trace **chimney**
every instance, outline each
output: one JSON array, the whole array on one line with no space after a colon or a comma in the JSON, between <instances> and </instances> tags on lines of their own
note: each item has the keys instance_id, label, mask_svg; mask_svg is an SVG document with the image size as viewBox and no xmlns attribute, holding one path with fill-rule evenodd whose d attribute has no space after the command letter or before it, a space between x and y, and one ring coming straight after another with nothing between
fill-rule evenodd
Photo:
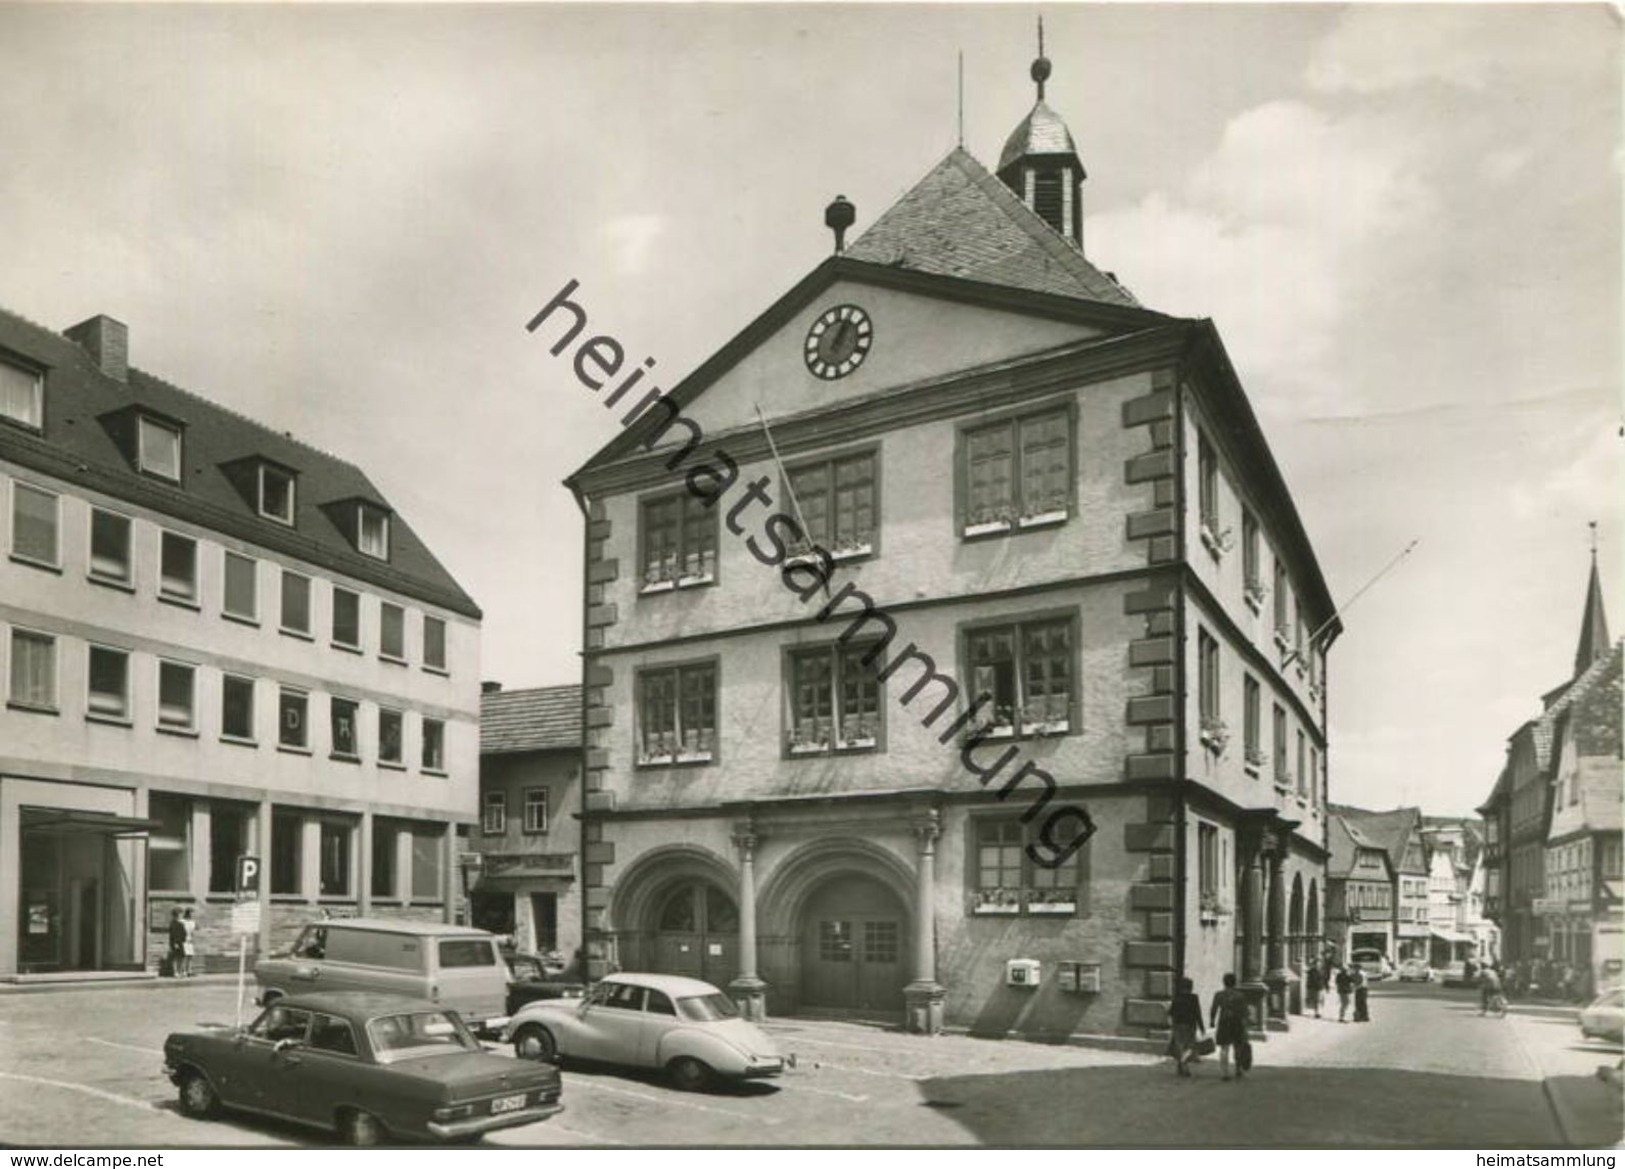
<instances>
[{"instance_id":1,"label":"chimney","mask_svg":"<svg viewBox=\"0 0 1625 1169\"><path fill-rule=\"evenodd\" d=\"M502 691L502 683L499 681L482 681L481 686L481 691L482 695L498 693Z\"/></svg>"},{"instance_id":2,"label":"chimney","mask_svg":"<svg viewBox=\"0 0 1625 1169\"><path fill-rule=\"evenodd\" d=\"M128 330L125 324L104 315L97 315L64 331L64 335L77 343L89 353L103 373L120 382L128 382Z\"/></svg>"}]
</instances>

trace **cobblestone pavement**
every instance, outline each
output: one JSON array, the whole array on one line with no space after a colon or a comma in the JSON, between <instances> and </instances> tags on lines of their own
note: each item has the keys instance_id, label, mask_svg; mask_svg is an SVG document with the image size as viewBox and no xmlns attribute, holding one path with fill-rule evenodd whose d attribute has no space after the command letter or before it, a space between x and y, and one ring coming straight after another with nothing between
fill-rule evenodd
<instances>
[{"instance_id":1,"label":"cobblestone pavement","mask_svg":"<svg viewBox=\"0 0 1625 1169\"><path fill-rule=\"evenodd\" d=\"M1520 1006L1508 1020L1479 1018L1471 992L1387 985L1373 993L1373 1022L1361 1025L1306 1018L1257 1047L1258 1067L1245 1081L1222 1083L1215 1062L1205 1060L1191 1081L1174 1078L1166 1061L1148 1054L974 1039L962 1035L912 1036L860 1023L776 1019L767 1026L800 1065L779 1079L698 1095L676 1092L657 1077L571 1067L565 1072L566 1111L548 1122L492 1134L493 1146L626 1145L984 1145L1520 1148L1612 1144L1621 1139L1620 1091L1596 1080L1596 1066L1619 1060L1619 1050L1580 1040L1572 1009ZM323 1135L241 1116L203 1123L180 1116L160 1067L163 1035L196 1023L232 1021L236 990L229 981L207 978L191 983L20 994L0 991L0 1140L10 1144L145 1147L312 1145L326 1142Z\"/></svg>"}]
</instances>

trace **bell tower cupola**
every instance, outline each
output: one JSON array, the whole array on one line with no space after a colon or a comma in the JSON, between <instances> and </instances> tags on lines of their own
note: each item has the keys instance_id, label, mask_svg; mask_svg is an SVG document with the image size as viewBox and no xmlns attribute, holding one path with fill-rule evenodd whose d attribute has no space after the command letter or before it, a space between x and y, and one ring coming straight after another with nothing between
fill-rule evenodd
<instances>
[{"instance_id":1,"label":"bell tower cupola","mask_svg":"<svg viewBox=\"0 0 1625 1169\"><path fill-rule=\"evenodd\" d=\"M998 161L997 176L1028 207L1081 252L1083 236L1081 186L1086 174L1066 123L1045 103L1045 85L1052 72L1051 62L1044 55L1042 18L1038 24L1038 55L1031 67L1031 76L1036 85L1037 99L1033 108L1007 139Z\"/></svg>"}]
</instances>

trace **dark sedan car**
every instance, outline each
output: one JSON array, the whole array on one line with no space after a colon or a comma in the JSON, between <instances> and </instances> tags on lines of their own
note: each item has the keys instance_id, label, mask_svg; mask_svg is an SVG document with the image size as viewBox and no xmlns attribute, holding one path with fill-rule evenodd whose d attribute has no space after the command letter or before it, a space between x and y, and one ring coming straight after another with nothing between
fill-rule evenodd
<instances>
[{"instance_id":1,"label":"dark sedan car","mask_svg":"<svg viewBox=\"0 0 1625 1169\"><path fill-rule=\"evenodd\" d=\"M165 1041L165 1072L179 1090L182 1111L194 1117L209 1117L225 1106L336 1131L347 1143L366 1147L388 1136L437 1140L476 1139L487 1131L539 1121L561 1111L559 1075L550 1065L516 1061L484 1051L455 1013L427 1001L370 992L336 992L282 997L246 1028L173 1033Z\"/></svg>"},{"instance_id":2,"label":"dark sedan car","mask_svg":"<svg viewBox=\"0 0 1625 1169\"><path fill-rule=\"evenodd\" d=\"M519 953L504 953L510 974L507 994L506 1011L510 1017L530 1002L563 998L580 998L585 993L580 979L573 976L562 960L542 955Z\"/></svg>"}]
</instances>

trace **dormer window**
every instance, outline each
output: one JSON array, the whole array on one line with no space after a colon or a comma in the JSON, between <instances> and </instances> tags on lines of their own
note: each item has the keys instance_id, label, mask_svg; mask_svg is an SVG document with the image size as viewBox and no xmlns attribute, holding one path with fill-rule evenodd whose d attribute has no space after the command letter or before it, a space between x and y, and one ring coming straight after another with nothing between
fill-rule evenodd
<instances>
[{"instance_id":1,"label":"dormer window","mask_svg":"<svg viewBox=\"0 0 1625 1169\"><path fill-rule=\"evenodd\" d=\"M262 462L258 468L257 499L258 511L260 515L290 526L294 524L295 504L295 479L292 473L274 464Z\"/></svg>"},{"instance_id":2,"label":"dormer window","mask_svg":"<svg viewBox=\"0 0 1625 1169\"><path fill-rule=\"evenodd\" d=\"M43 429L43 378L40 373L0 360L0 417L37 430Z\"/></svg>"},{"instance_id":3,"label":"dormer window","mask_svg":"<svg viewBox=\"0 0 1625 1169\"><path fill-rule=\"evenodd\" d=\"M383 560L389 559L389 514L382 509L362 504L357 507L357 548L361 553Z\"/></svg>"},{"instance_id":4,"label":"dormer window","mask_svg":"<svg viewBox=\"0 0 1625 1169\"><path fill-rule=\"evenodd\" d=\"M141 416L138 421L137 435L138 439L137 456L139 469L143 472L177 483L181 480L181 430L175 426L148 416Z\"/></svg>"}]
</instances>

